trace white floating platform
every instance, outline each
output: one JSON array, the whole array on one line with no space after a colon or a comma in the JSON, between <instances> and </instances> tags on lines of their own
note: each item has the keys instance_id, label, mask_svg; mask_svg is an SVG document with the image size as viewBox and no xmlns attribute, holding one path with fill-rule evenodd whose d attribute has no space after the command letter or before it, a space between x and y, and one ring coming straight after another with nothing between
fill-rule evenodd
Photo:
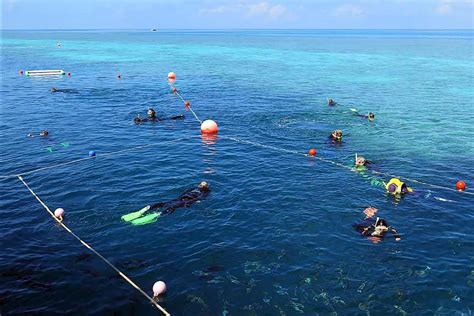
<instances>
[{"instance_id":1,"label":"white floating platform","mask_svg":"<svg viewBox=\"0 0 474 316\"><path fill-rule=\"evenodd\" d=\"M34 70L30 71L26 71L25 74L27 76L57 76L64 75L66 74L64 70Z\"/></svg>"}]
</instances>

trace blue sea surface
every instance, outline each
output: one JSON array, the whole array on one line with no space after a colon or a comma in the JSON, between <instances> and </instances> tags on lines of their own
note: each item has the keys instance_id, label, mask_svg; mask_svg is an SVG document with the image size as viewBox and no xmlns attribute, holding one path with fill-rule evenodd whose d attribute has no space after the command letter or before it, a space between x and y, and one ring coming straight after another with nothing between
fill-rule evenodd
<instances>
[{"instance_id":1,"label":"blue sea surface","mask_svg":"<svg viewBox=\"0 0 474 316\"><path fill-rule=\"evenodd\" d=\"M25 175L24 179L52 210L62 206L66 211L65 223L150 294L154 281L164 280L169 288L160 303L174 315L434 315L472 315L474 311L474 145L474 34L473 30L352 30L173 30L153 32L135 30L91 31L2 31L0 177L87 157L90 150L96 151L98 157ZM23 184L14 176L0 179L0 314L154 315L158 312L144 297L116 274L112 269L56 224ZM201 181L210 182L211 192L207 199L140 227L121 222L120 216L156 202L170 200ZM416 192L396 200L369 178L341 166L351 166L356 153L372 161L379 181L389 181L388 173L444 188L406 181ZM399 242L390 237L376 244L360 236L351 225L363 219L363 209L371 204L379 209L378 216L385 218L403 236ZM166 79L169 71L177 73L176 87L201 119L213 119L220 125L217 139L201 138L199 123L171 91ZM132 118L139 112L144 116L148 107L154 107L160 117L184 114L186 119L135 125ZM64 69L71 77L28 77L19 75L19 70ZM327 141L333 129L342 129L345 137L339 146ZM353 115L350 108L377 115L374 123ZM318 156L334 163L303 156L312 146L318 150ZM457 180L467 181L466 194L452 190ZM49 129L50 137L27 137L28 133L38 134L41 129ZM151 146L106 156L100 155L147 144ZM72 93L50 93L52 87L76 90ZM333 98L339 105L328 108L326 98Z\"/></svg>"}]
</instances>

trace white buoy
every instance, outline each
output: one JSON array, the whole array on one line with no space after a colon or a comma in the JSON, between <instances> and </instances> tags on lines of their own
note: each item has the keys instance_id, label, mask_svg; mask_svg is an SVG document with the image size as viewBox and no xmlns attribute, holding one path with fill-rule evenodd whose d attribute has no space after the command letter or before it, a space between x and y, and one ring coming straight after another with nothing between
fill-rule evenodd
<instances>
[{"instance_id":1,"label":"white buoy","mask_svg":"<svg viewBox=\"0 0 474 316\"><path fill-rule=\"evenodd\" d=\"M166 291L166 286L165 282L161 281L158 281L154 283L153 287L153 291L154 297L156 297L160 295L165 293Z\"/></svg>"},{"instance_id":2,"label":"white buoy","mask_svg":"<svg viewBox=\"0 0 474 316\"><path fill-rule=\"evenodd\" d=\"M65 212L63 208L57 208L54 212L55 217L59 219L61 222L63 219L63 215L64 217Z\"/></svg>"}]
</instances>

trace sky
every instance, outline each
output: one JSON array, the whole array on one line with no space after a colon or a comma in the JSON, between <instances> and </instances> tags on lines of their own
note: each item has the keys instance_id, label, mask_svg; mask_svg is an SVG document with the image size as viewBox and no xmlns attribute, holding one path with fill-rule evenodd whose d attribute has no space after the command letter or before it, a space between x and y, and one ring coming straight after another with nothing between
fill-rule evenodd
<instances>
[{"instance_id":1,"label":"sky","mask_svg":"<svg viewBox=\"0 0 474 316\"><path fill-rule=\"evenodd\" d=\"M1 24L3 29L148 29L152 28L163 29L249 29L263 28L282 29L474 29L474 0L232 0L91 0L0 0L2 7Z\"/></svg>"}]
</instances>

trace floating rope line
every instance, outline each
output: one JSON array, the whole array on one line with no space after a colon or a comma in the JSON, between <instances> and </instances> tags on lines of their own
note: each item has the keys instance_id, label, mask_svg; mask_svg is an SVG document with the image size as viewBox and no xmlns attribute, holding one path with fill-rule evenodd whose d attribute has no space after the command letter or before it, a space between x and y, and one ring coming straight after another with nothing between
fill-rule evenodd
<instances>
[{"instance_id":1,"label":"floating rope line","mask_svg":"<svg viewBox=\"0 0 474 316\"><path fill-rule=\"evenodd\" d=\"M107 259L78 236L58 218L54 214L49 208L41 199L30 187L23 178L22 176L18 175L18 178L45 209L53 218L56 222L76 239L101 259L114 270L128 283L138 291L158 309L165 315L167 316L171 315L150 296L144 291L126 275L122 272L113 264Z\"/></svg>"},{"instance_id":2,"label":"floating rope line","mask_svg":"<svg viewBox=\"0 0 474 316\"><path fill-rule=\"evenodd\" d=\"M174 86L172 83L168 82L173 91L173 93L177 95L183 102L187 110L188 109L189 109L199 123L202 124L202 120L200 120L198 116L196 114L192 109L188 101L185 100Z\"/></svg>"},{"instance_id":3,"label":"floating rope line","mask_svg":"<svg viewBox=\"0 0 474 316\"><path fill-rule=\"evenodd\" d=\"M262 144L256 142L250 141L228 136L221 136L221 138L228 139L236 142L243 143L263 148L270 149L277 151L295 154L313 158L324 162L329 163L342 168L355 172L353 168L344 164L337 162L324 158L316 156L311 156L305 153L293 150ZM368 169L363 172L369 172L373 174L386 176L391 178L395 178L404 179L411 182L421 184L430 187L434 188L447 190L470 195L474 195L474 192L462 191L454 189L449 187L432 184L403 176L399 176L388 173L372 170Z\"/></svg>"},{"instance_id":4,"label":"floating rope line","mask_svg":"<svg viewBox=\"0 0 474 316\"><path fill-rule=\"evenodd\" d=\"M21 176L32 174L41 171L51 169L55 169L55 168L67 165L72 164L91 159L96 159L99 157L103 157L112 156L123 153L139 149L155 146L157 145L157 143L153 143L149 144L146 144L111 152L100 154L96 156L90 156L73 160L71 161L60 163L44 167L39 168L32 170L20 173L0 176L0 179L15 178ZM164 141L158 144L164 144L176 142L190 138L185 136L184 138L174 139L176 140Z\"/></svg>"}]
</instances>

